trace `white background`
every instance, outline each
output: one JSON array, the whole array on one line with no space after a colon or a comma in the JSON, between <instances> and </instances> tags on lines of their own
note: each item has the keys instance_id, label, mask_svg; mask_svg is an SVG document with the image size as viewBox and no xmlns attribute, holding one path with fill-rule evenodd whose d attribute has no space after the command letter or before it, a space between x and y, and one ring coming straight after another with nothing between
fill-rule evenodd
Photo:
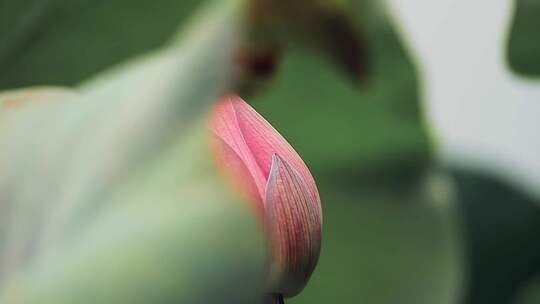
<instances>
[{"instance_id":1,"label":"white background","mask_svg":"<svg viewBox=\"0 0 540 304\"><path fill-rule=\"evenodd\" d=\"M442 161L461 166L471 166L497 176L540 198L540 84L538 79L523 78L511 72L505 59L506 43L514 11L514 0L388 0L389 8L418 69L421 79L424 110Z\"/></svg>"}]
</instances>

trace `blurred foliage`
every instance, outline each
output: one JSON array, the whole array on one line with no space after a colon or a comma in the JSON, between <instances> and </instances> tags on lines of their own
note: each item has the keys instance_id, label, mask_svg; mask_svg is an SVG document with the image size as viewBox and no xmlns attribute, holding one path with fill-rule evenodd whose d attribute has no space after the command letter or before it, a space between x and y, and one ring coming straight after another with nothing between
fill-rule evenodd
<instances>
[{"instance_id":1,"label":"blurred foliage","mask_svg":"<svg viewBox=\"0 0 540 304\"><path fill-rule=\"evenodd\" d=\"M305 290L297 297L290 300L290 303L399 303L407 304L432 303L459 303L462 269L462 260L455 222L453 201L447 197L440 199L411 190L407 191L374 191L367 189L346 192L338 191L323 183L320 188L323 197L325 222L323 250L319 264L312 279Z\"/></svg>"},{"instance_id":2,"label":"blurred foliage","mask_svg":"<svg viewBox=\"0 0 540 304\"><path fill-rule=\"evenodd\" d=\"M162 152L153 161L136 170L112 197L106 201L101 211L87 214L71 229L77 234L60 242L48 243L46 248L37 249L36 255L19 276L5 281L0 298L1 303L173 303L257 303L264 290L266 247L257 221L245 206L234 199L224 188L221 179L217 179L206 148L206 133L199 128L193 132ZM213 191L196 191L192 189L213 189ZM187 165L185 159L191 159Z\"/></svg>"},{"instance_id":3,"label":"blurred foliage","mask_svg":"<svg viewBox=\"0 0 540 304\"><path fill-rule=\"evenodd\" d=\"M517 72L526 76L540 76L540 39L538 39L538 33L540 26L540 1L536 0L515 0L515 14L509 35L508 50L508 59L511 68Z\"/></svg>"},{"instance_id":4,"label":"blurred foliage","mask_svg":"<svg viewBox=\"0 0 540 304\"><path fill-rule=\"evenodd\" d=\"M417 86L414 69L399 44L397 38L390 28L384 26L380 28L374 27L371 37L373 79L362 87L351 82L323 57L312 51L301 49L292 49L286 57L271 89L253 99L254 106L294 143L295 147L308 162L318 180L328 179L342 187L346 186L357 187L358 178L372 179L375 173L378 182L404 182L403 174L416 178L430 161L427 135L422 126L418 107Z\"/></svg>"},{"instance_id":5,"label":"blurred foliage","mask_svg":"<svg viewBox=\"0 0 540 304\"><path fill-rule=\"evenodd\" d=\"M463 211L465 228L467 232L469 271L470 272L466 303L483 304L509 303L519 290L527 281L540 274L540 210L538 201L505 184L487 176L463 171L456 171L455 174Z\"/></svg>"},{"instance_id":6,"label":"blurred foliage","mask_svg":"<svg viewBox=\"0 0 540 304\"><path fill-rule=\"evenodd\" d=\"M154 2L121 0L109 1L79 0L31 0L19 1L0 1L0 68L3 72L0 78L0 88L12 88L33 85L74 85L112 65L131 57L157 48L170 38L180 25L180 21L187 18L200 1L159 0Z\"/></svg>"},{"instance_id":7,"label":"blurred foliage","mask_svg":"<svg viewBox=\"0 0 540 304\"><path fill-rule=\"evenodd\" d=\"M516 304L531 304L540 303L540 277L535 277L535 278L525 283L520 289L520 290L515 300L511 303Z\"/></svg>"},{"instance_id":8,"label":"blurred foliage","mask_svg":"<svg viewBox=\"0 0 540 304\"><path fill-rule=\"evenodd\" d=\"M425 195L422 190L433 177L427 173L432 161L427 134L422 122L416 72L390 21L376 1L350 1L356 5L350 9L359 27L365 29L372 74L369 80L361 84L353 82L319 52L291 45L272 83L265 92L249 101L293 144L311 168L319 185L325 217L323 248L320 264L306 290L290 303L396 303L433 304L460 303L460 288L465 287L465 303L508 303L523 283L538 272L538 208L532 200L498 182L466 172L454 173L462 203L456 206L451 198L438 199L438 194ZM57 85L73 85L127 58L153 50L165 43L200 2L194 0L116 1L2 1L0 10L0 89L40 84ZM525 0L519 0L509 45L510 64L523 74L539 74L537 42L530 33L536 29L535 10L526 7ZM462 277L461 237L464 233L471 278ZM444 179L443 183L452 191L451 181ZM227 238L215 230L217 238Z\"/></svg>"}]
</instances>

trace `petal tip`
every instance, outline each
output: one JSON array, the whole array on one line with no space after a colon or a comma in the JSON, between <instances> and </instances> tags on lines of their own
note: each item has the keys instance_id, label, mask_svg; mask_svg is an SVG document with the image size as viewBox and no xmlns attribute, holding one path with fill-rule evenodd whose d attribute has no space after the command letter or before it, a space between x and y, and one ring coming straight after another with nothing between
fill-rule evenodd
<instances>
[{"instance_id":1,"label":"petal tip","mask_svg":"<svg viewBox=\"0 0 540 304\"><path fill-rule=\"evenodd\" d=\"M272 157L272 165L267 187L265 205L266 214L268 223L271 242L273 249L273 256L271 268L271 281L274 291L290 297L299 293L307 283L317 263L320 251L322 220L320 205L299 172L278 154L274 153Z\"/></svg>"}]
</instances>

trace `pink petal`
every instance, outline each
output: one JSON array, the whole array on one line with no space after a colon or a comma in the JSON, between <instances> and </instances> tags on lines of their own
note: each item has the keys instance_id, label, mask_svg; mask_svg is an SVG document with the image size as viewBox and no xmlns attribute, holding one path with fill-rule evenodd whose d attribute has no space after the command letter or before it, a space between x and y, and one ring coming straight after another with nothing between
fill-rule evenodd
<instances>
[{"instance_id":1,"label":"pink petal","mask_svg":"<svg viewBox=\"0 0 540 304\"><path fill-rule=\"evenodd\" d=\"M247 192L252 192L252 187L249 183L254 183L258 193L257 201L262 204L265 192L267 176L263 174L247 144L241 131L232 101L234 97L228 96L219 101L216 105L210 118L210 128L221 141L213 146L215 154L217 155L218 165L223 168L231 174L232 179L236 180L238 185L246 182ZM232 152L238 156L236 157L229 155L221 157L220 153L228 154ZM245 181L246 176L245 169L252 178ZM235 159L231 165L227 163L228 159ZM243 167L231 170L234 165Z\"/></svg>"},{"instance_id":2,"label":"pink petal","mask_svg":"<svg viewBox=\"0 0 540 304\"><path fill-rule=\"evenodd\" d=\"M260 115L249 105L238 96L231 96L228 101L234 109L240 131L259 168L262 172L263 176L268 177L272 163L272 154L278 154L297 170L307 184L314 196L315 200L319 201L319 196L315 182L309 170L301 158L288 142L284 139L282 135L276 130Z\"/></svg>"},{"instance_id":3,"label":"pink petal","mask_svg":"<svg viewBox=\"0 0 540 304\"><path fill-rule=\"evenodd\" d=\"M273 256L271 268L271 275L274 289L270 291L290 297L295 295L303 289L312 273L318 260L321 242L322 214L320 204L315 195L302 176L285 160L280 155L274 154L272 158L272 164L266 192L266 211L268 227L273 251Z\"/></svg>"},{"instance_id":4,"label":"pink petal","mask_svg":"<svg viewBox=\"0 0 540 304\"><path fill-rule=\"evenodd\" d=\"M214 135L210 140L210 145L212 149L216 163L219 167L220 171L226 175L226 181L228 181L239 194L246 196L247 202L256 202L256 209L261 217L264 215L264 205L252 175L238 155L229 145L225 143L221 137Z\"/></svg>"}]
</instances>

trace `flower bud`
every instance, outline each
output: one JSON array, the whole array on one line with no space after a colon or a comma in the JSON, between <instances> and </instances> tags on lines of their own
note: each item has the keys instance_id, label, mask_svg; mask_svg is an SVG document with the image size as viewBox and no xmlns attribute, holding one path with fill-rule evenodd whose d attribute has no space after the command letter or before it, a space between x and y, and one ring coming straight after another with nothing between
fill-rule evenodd
<instances>
[{"instance_id":1,"label":"flower bud","mask_svg":"<svg viewBox=\"0 0 540 304\"><path fill-rule=\"evenodd\" d=\"M271 261L269 267L269 293L291 297L297 294L304 288L312 273L318 260L321 242L322 216L319 194L314 180L309 170L301 158L285 139L260 115L239 97L230 95L217 102L210 119L210 127L213 132L212 147L218 166L241 193L245 194L252 203L260 216L269 240Z\"/></svg>"}]
</instances>

